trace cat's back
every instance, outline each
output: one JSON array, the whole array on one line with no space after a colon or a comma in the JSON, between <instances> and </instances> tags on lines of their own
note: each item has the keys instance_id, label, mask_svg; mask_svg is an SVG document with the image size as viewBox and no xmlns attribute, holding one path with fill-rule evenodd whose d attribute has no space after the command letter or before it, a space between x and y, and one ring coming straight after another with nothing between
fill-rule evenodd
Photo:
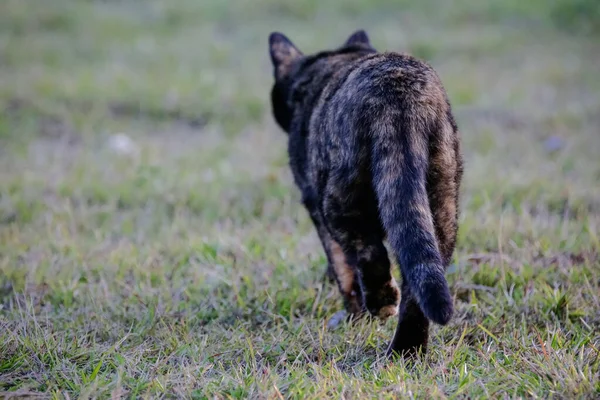
<instances>
[{"instance_id":1,"label":"cat's back","mask_svg":"<svg viewBox=\"0 0 600 400\"><path fill-rule=\"evenodd\" d=\"M429 64L407 54L392 52L373 53L351 61L342 67L324 89L317 105L310 125L314 128L327 125L331 128L354 124L367 120L383 111L415 109L434 108L438 112L445 111L447 103L446 93L436 72Z\"/></svg>"}]
</instances>

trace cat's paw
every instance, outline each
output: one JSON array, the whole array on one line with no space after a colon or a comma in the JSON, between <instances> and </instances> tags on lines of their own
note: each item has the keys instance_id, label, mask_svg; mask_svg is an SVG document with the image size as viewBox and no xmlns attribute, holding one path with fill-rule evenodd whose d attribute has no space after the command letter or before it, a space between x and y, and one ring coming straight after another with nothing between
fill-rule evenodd
<instances>
[{"instance_id":1,"label":"cat's paw","mask_svg":"<svg viewBox=\"0 0 600 400\"><path fill-rule=\"evenodd\" d=\"M400 300L400 291L394 279L392 279L383 285L376 291L367 294L365 300L367 309L369 313L383 320L395 315L398 313L398 307Z\"/></svg>"}]
</instances>

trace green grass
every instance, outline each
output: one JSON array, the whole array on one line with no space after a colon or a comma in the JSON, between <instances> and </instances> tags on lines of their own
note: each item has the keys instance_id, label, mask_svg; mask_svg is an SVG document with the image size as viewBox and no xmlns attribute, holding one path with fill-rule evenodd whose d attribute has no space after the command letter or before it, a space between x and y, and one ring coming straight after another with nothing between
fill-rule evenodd
<instances>
[{"instance_id":1,"label":"green grass","mask_svg":"<svg viewBox=\"0 0 600 400\"><path fill-rule=\"evenodd\" d=\"M101 398L113 397L144 398L596 398L600 397L600 137L598 131L600 46L590 32L570 29L583 12L560 1L542 2L457 0L452 2L375 0L319 1L132 0L128 1L5 0L0 3L0 351L0 397ZM449 326L432 328L429 355L412 365L384 360L383 355L395 322L363 322L327 329L327 321L343 307L336 288L324 282L325 258L309 218L301 206L287 166L286 139L270 117L268 99L272 76L265 41L270 30L282 30L306 53L337 45L357 28L367 29L376 48L411 52L428 60L439 72L451 98L463 138L466 165L460 230L455 262L448 272L457 312ZM117 132L133 139L135 151L121 155L108 145ZM592 11L588 12L585 26L598 26ZM558 149L548 150L547 140L559 141Z\"/></svg>"}]
</instances>

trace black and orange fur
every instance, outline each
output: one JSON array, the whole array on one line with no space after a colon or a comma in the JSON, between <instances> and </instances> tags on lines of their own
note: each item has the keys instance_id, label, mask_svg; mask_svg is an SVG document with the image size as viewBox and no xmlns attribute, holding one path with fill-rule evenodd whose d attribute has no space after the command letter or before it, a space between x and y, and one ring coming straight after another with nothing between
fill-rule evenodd
<instances>
[{"instance_id":1,"label":"black and orange fur","mask_svg":"<svg viewBox=\"0 0 600 400\"><path fill-rule=\"evenodd\" d=\"M302 200L316 228L328 259L328 274L336 279L348 311L358 317L365 311L383 318L399 313L399 323L387 353L411 356L427 347L429 319L441 325L448 323L453 313L453 304L444 273L451 260L456 243L459 188L462 176L462 160L458 132L447 96L438 76L430 66L408 55L389 52L380 54L371 45L365 31L357 31L338 49L305 56L281 33L270 34L269 42L275 80L271 95L275 120L289 135L289 157L294 179L302 194ZM391 273L390 261L383 242L386 237L397 258L402 274L401 294Z\"/></svg>"}]
</instances>

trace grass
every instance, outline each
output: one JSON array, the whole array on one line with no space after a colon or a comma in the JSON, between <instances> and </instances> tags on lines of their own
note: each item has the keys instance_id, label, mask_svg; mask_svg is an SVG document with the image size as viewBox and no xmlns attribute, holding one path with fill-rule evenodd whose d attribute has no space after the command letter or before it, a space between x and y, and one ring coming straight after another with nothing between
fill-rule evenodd
<instances>
[{"instance_id":1,"label":"grass","mask_svg":"<svg viewBox=\"0 0 600 400\"><path fill-rule=\"evenodd\" d=\"M0 5L0 392L0 397L257 398L597 398L600 394L600 139L598 129L600 48L595 36L556 27L557 9L547 9L544 2L456 0L452 2L367 1L319 2L312 0L159 1L5 0ZM366 322L327 329L327 321L343 307L336 288L322 281L326 260L288 172L285 135L273 123L267 102L272 78L265 40L271 30L282 30L307 52L338 45L356 28L366 28L377 48L410 51L426 59L438 70L448 90L463 136L466 165L459 244L449 275L457 311L449 326L433 328L428 357L411 365L382 358L395 323ZM117 152L109 143L118 132L132 139L128 152Z\"/></svg>"}]
</instances>

